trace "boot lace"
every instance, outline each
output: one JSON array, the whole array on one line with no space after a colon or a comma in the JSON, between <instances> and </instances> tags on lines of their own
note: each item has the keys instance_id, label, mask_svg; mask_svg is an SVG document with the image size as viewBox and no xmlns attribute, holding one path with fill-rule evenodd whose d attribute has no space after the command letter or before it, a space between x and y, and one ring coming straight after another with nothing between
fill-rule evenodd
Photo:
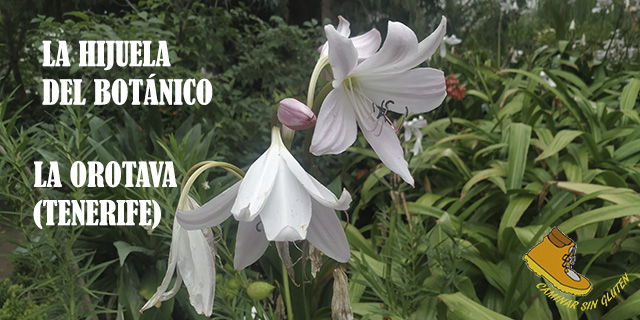
<instances>
[{"instance_id":1,"label":"boot lace","mask_svg":"<svg viewBox=\"0 0 640 320\"><path fill-rule=\"evenodd\" d=\"M563 258L563 262L562 266L565 268L565 272L568 269L572 269L572 267L575 263L576 259L575 255L576 249L575 251L575 246L572 246L569 250L567 254L563 255L562 260Z\"/></svg>"}]
</instances>

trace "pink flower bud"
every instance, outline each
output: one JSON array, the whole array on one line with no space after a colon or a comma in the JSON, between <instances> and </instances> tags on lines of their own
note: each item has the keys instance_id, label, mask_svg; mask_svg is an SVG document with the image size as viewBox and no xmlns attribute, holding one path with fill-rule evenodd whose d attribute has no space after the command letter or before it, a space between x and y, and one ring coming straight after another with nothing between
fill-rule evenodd
<instances>
[{"instance_id":1,"label":"pink flower bud","mask_svg":"<svg viewBox=\"0 0 640 320\"><path fill-rule=\"evenodd\" d=\"M281 123L294 130L305 130L315 125L316 117L310 108L298 100L291 98L287 98L280 101L278 112L278 118Z\"/></svg>"}]
</instances>

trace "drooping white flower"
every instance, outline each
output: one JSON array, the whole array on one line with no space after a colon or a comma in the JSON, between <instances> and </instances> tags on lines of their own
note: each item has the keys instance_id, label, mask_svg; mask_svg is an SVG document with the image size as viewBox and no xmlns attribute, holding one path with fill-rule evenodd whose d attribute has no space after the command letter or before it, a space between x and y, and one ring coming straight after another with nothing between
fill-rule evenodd
<instances>
[{"instance_id":1,"label":"drooping white flower","mask_svg":"<svg viewBox=\"0 0 640 320\"><path fill-rule=\"evenodd\" d=\"M455 34L454 33L451 37L447 36L444 36L443 40L440 46L440 55L443 59L445 57L447 52L446 45L454 46L455 45L460 44L462 40L458 38L457 38Z\"/></svg>"},{"instance_id":2,"label":"drooping white flower","mask_svg":"<svg viewBox=\"0 0 640 320\"><path fill-rule=\"evenodd\" d=\"M387 167L399 175L409 184L415 182L412 178L394 127L390 123L385 114L388 110L403 114L427 112L439 106L446 96L446 89L443 71L430 68L414 68L432 55L438 48L446 32L446 20L444 16L439 26L430 36L418 43L415 33L400 22L389 22L386 40L378 52L358 64L358 51L352 40L342 35L332 25L324 26L329 45L329 59L334 78L332 84L334 88L325 99L320 110L312 140L310 150L316 156L327 154L340 154L355 142L358 125L373 149Z\"/></svg>"},{"instance_id":3,"label":"drooping white flower","mask_svg":"<svg viewBox=\"0 0 640 320\"><path fill-rule=\"evenodd\" d=\"M177 218L183 227L190 230L217 225L232 215L239 221L234 262L234 267L239 270L251 264L261 257L271 241L286 242L306 239L328 256L339 262L347 262L350 257L349 246L342 226L334 210L347 210L351 201L351 195L344 189L339 199L319 182L305 171L283 144L278 127L272 129L272 142L268 150L252 164L243 179L198 209L188 212L178 211Z\"/></svg>"},{"instance_id":4,"label":"drooping white flower","mask_svg":"<svg viewBox=\"0 0 640 320\"><path fill-rule=\"evenodd\" d=\"M160 286L158 287L156 292L140 310L141 312L150 308L160 301L165 301L173 297L178 292L183 281L189 294L190 303L199 314L211 316L215 293L215 260L216 254L213 233L209 227L202 229L186 230L174 219L172 236L167 271ZM177 209L182 210L193 210L199 207L193 198L188 197L183 207ZM177 277L172 289L167 291L173 275L177 270Z\"/></svg>"},{"instance_id":5,"label":"drooping white flower","mask_svg":"<svg viewBox=\"0 0 640 320\"><path fill-rule=\"evenodd\" d=\"M575 19L572 19L571 23L570 21L569 30L571 31L575 31Z\"/></svg>"},{"instance_id":6,"label":"drooping white flower","mask_svg":"<svg viewBox=\"0 0 640 320\"><path fill-rule=\"evenodd\" d=\"M422 144L422 139L423 135L420 129L426 127L427 123L426 118L425 120L422 115L417 118L414 118L406 123L404 126L405 130L404 132L405 142L408 142L415 135L416 139L414 146L411 151L415 155L423 151Z\"/></svg>"}]
</instances>

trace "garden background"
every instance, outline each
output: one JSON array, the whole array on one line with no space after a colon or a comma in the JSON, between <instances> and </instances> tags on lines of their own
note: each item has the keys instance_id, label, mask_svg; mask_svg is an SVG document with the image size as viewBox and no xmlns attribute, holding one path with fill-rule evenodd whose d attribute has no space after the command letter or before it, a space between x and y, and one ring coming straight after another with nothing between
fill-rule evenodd
<instances>
[{"instance_id":1,"label":"garden background","mask_svg":"<svg viewBox=\"0 0 640 320\"><path fill-rule=\"evenodd\" d=\"M0 283L0 319L201 319L190 305L185 287L175 298L141 314L137 311L155 291L165 272L179 188L75 188L68 180L69 165L75 161L173 161L180 181L188 169L202 160L224 160L245 169L267 148L272 114L281 98L306 96L307 83L324 37L322 24L336 22L339 14L351 21L352 36L376 27L384 36L388 20L401 21L413 29L420 40L432 32L443 14L448 18L447 33L463 40L441 57L439 51L425 64L445 71L455 92L439 108L425 115L421 153L411 154L414 140L404 143L416 188L405 184L381 164L362 136L344 155L313 158L306 169L336 193L344 186L355 197L349 210L341 215L352 251L347 269L352 309L358 319L522 319L625 319L640 316L640 196L639 33L640 1L497 1L355 0L339 1L249 0L245 2L209 0L101 1L1 0L0 7L0 206L3 241L17 246L3 258L12 260L13 272ZM42 78L145 79L153 72L157 78L208 78L214 86L213 102L205 106L46 106L41 104ZM223 319L282 318L285 314L282 299L283 269L273 246L253 267L237 272L231 265L236 222L227 220L216 235L219 242L214 317ZM593 290L585 297L565 296L580 303L600 299L626 273L631 282L609 303L590 310L570 309L548 299L536 286L541 280L527 269L521 257L555 225L578 243L575 269L593 282ZM36 227L32 219L34 204L45 197L51 199L154 199L162 205L163 221L154 231L138 227ZM171 68L42 68L41 40L64 40L76 46L78 40L168 40ZM330 319L334 261L327 258L315 279L308 276L309 264L296 263L297 286L290 286L295 319ZM235 182L235 177L215 170L199 177L192 195L202 204ZM33 161L59 161L64 188L34 189ZM250 284L261 280L275 287L263 300L246 292ZM301 159L304 134L295 135L293 154Z\"/></svg>"}]
</instances>

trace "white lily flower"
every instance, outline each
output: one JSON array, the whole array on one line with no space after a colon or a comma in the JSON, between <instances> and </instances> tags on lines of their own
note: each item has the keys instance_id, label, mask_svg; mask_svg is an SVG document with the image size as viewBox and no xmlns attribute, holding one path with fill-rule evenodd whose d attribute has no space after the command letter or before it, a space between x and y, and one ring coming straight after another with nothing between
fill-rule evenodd
<instances>
[{"instance_id":1,"label":"white lily flower","mask_svg":"<svg viewBox=\"0 0 640 320\"><path fill-rule=\"evenodd\" d=\"M417 137L413 148L411 151L414 155L414 156L423 151L422 144L422 139L423 135L420 129L421 129L427 126L427 121L422 116L417 117L419 118L415 118L405 123L404 127L405 129L404 133L405 135L405 142L408 142L413 136Z\"/></svg>"},{"instance_id":2,"label":"white lily flower","mask_svg":"<svg viewBox=\"0 0 640 320\"><path fill-rule=\"evenodd\" d=\"M455 45L460 44L462 40L458 38L457 38L455 34L454 33L451 37L447 36L444 36L443 40L440 46L440 55L443 59L445 57L447 52L446 45L454 46Z\"/></svg>"},{"instance_id":3,"label":"white lily flower","mask_svg":"<svg viewBox=\"0 0 640 320\"><path fill-rule=\"evenodd\" d=\"M172 237L167 270L162 282L156 292L140 310L141 312L150 308L160 301L165 301L173 297L178 292L183 281L189 293L190 303L199 314L211 316L215 293L215 260L216 254L213 234L210 228L186 230L174 219ZM177 209L182 210L194 210L200 206L189 196L184 206ZM173 288L167 292L168 287L175 271L177 271L177 277Z\"/></svg>"},{"instance_id":4,"label":"white lily flower","mask_svg":"<svg viewBox=\"0 0 640 320\"><path fill-rule=\"evenodd\" d=\"M443 17L439 26L430 36L418 43L415 33L400 22L389 22L386 40L377 53L358 64L358 51L352 40L342 35L332 25L324 26L329 45L329 59L334 78L332 84L334 88L324 100L318 117L310 148L311 152L317 156L325 154L340 154L355 142L358 125L373 149L388 168L399 175L408 183L413 185L414 179L412 178L394 127L386 117L385 113L389 110L399 113L423 113L434 109L439 106L446 96L446 88L443 71L430 68L414 68L432 55L438 48L446 32L446 18Z\"/></svg>"},{"instance_id":5,"label":"white lily flower","mask_svg":"<svg viewBox=\"0 0 640 320\"><path fill-rule=\"evenodd\" d=\"M575 19L572 19L571 23L570 21L569 30L571 31L575 31Z\"/></svg>"},{"instance_id":6,"label":"white lily flower","mask_svg":"<svg viewBox=\"0 0 640 320\"><path fill-rule=\"evenodd\" d=\"M306 239L328 256L339 262L347 262L350 258L349 246L342 226L334 210L347 210L351 201L351 195L344 189L339 199L319 182L305 171L284 145L278 127L273 127L272 132L272 142L268 150L252 164L243 179L198 209L188 212L178 211L177 218L183 227L190 230L217 225L232 215L239 221L234 262L234 268L240 270L251 264L261 257L271 241L286 242Z\"/></svg>"}]
</instances>

